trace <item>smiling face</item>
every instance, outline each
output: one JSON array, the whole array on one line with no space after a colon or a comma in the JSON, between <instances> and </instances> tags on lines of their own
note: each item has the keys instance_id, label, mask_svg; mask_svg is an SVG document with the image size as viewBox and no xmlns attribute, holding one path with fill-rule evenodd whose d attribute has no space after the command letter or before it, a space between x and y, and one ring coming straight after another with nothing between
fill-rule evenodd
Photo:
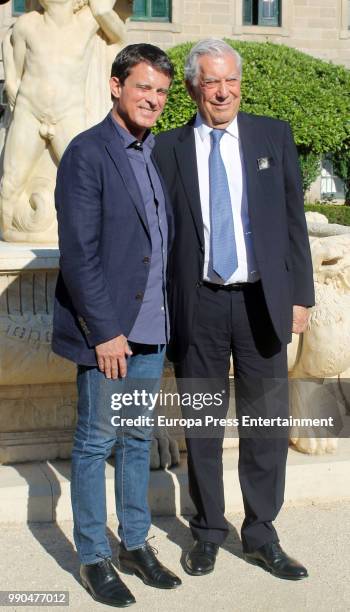
<instances>
[{"instance_id":1,"label":"smiling face","mask_svg":"<svg viewBox=\"0 0 350 612\"><path fill-rule=\"evenodd\" d=\"M197 105L200 113L205 123L210 127L224 129L230 124L238 112L240 103L240 76L235 57L229 53L217 56L205 55L200 56L198 62L198 74L193 84L187 83L187 88L190 95Z\"/></svg>"},{"instance_id":2,"label":"smiling face","mask_svg":"<svg viewBox=\"0 0 350 612\"><path fill-rule=\"evenodd\" d=\"M122 84L117 77L110 78L110 84L111 92L114 98L113 114L118 123L138 139L141 140L146 130L151 128L155 124L165 105L170 84L170 78L165 74L155 69L149 64L145 62L141 62L133 67L128 76Z\"/></svg>"}]
</instances>

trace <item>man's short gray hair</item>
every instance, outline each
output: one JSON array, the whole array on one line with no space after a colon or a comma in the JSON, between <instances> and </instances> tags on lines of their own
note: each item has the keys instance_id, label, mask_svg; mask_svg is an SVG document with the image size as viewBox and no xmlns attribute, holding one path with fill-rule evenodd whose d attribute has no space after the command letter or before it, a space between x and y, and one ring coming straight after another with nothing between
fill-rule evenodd
<instances>
[{"instance_id":1,"label":"man's short gray hair","mask_svg":"<svg viewBox=\"0 0 350 612\"><path fill-rule=\"evenodd\" d=\"M198 63L199 57L204 55L217 56L230 54L235 58L240 77L242 76L242 59L238 52L221 39L209 38L200 41L193 47L186 59L184 71L185 71L185 80L191 84L194 84L198 74Z\"/></svg>"}]
</instances>

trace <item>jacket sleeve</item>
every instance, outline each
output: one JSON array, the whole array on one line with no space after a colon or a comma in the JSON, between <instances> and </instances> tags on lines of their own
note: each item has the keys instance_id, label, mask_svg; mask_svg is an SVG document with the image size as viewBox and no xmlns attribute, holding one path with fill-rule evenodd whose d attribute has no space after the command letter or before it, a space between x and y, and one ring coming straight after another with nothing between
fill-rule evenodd
<instances>
[{"instance_id":1,"label":"jacket sleeve","mask_svg":"<svg viewBox=\"0 0 350 612\"><path fill-rule=\"evenodd\" d=\"M313 278L313 272L310 248L304 209L304 196L302 186L302 181L299 164L297 151L289 124L285 122L283 161L284 177L286 200L289 238L290 270L293 276L293 304L309 307L313 306L315 302Z\"/></svg>"},{"instance_id":2,"label":"jacket sleeve","mask_svg":"<svg viewBox=\"0 0 350 612\"><path fill-rule=\"evenodd\" d=\"M122 333L115 308L112 302L99 255L102 218L102 178L98 161L98 153L92 154L82 142L69 145L62 159L58 170L55 194L55 203L57 212L60 254L60 268L64 282L77 314L77 318L90 348L119 335Z\"/></svg>"}]
</instances>

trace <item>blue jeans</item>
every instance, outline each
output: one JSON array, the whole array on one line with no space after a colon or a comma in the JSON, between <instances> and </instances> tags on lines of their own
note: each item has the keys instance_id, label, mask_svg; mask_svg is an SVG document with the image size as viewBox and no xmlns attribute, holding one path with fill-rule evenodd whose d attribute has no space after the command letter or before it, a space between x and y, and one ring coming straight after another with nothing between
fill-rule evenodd
<instances>
[{"instance_id":1,"label":"blue jeans","mask_svg":"<svg viewBox=\"0 0 350 612\"><path fill-rule=\"evenodd\" d=\"M128 550L139 548L144 544L151 522L148 500L150 449L152 434L152 424L147 426L137 425L114 426L111 421L115 415L122 418L136 415L153 418L154 413L149 410L149 405L135 405L112 409L112 397L117 398L126 393L132 394L136 390L154 394L159 391L165 352L163 345L146 345L130 343L133 353L128 359L127 378L114 380L106 379L97 367L78 366L77 382L78 388L78 421L75 433L72 458L71 496L74 525L74 538L81 564L92 564L112 555L106 532L107 513L106 508L105 463L115 445L115 490L116 510L119 522L118 535Z\"/></svg>"}]
</instances>

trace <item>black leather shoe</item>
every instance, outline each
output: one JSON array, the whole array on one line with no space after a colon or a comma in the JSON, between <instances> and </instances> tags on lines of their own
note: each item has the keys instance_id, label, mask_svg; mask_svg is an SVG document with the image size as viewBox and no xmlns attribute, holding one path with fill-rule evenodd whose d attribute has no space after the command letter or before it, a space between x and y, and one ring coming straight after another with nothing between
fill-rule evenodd
<instances>
[{"instance_id":1,"label":"black leather shoe","mask_svg":"<svg viewBox=\"0 0 350 612\"><path fill-rule=\"evenodd\" d=\"M255 551L250 553L244 553L244 559L250 563L261 567L275 576L280 578L292 580L299 580L309 576L306 568L285 553L278 542L272 542L266 544Z\"/></svg>"},{"instance_id":2,"label":"black leather shoe","mask_svg":"<svg viewBox=\"0 0 350 612\"><path fill-rule=\"evenodd\" d=\"M135 598L126 586L121 580L113 566L110 559L105 559L95 564L89 565L81 565L80 570L81 581L84 588L89 592L93 599L104 604L119 607L126 607L136 602Z\"/></svg>"},{"instance_id":3,"label":"black leather shoe","mask_svg":"<svg viewBox=\"0 0 350 612\"><path fill-rule=\"evenodd\" d=\"M217 544L211 542L199 541L196 540L191 550L187 553L184 566L187 573L195 576L199 576L207 574L213 571L219 547Z\"/></svg>"},{"instance_id":4,"label":"black leather shoe","mask_svg":"<svg viewBox=\"0 0 350 612\"><path fill-rule=\"evenodd\" d=\"M155 555L155 550L146 542L142 547L131 551L126 550L123 544L120 545L117 566L120 571L130 574L134 574L141 578L146 585L158 588L171 589L176 587L182 584L180 579L172 572L159 562Z\"/></svg>"}]
</instances>

